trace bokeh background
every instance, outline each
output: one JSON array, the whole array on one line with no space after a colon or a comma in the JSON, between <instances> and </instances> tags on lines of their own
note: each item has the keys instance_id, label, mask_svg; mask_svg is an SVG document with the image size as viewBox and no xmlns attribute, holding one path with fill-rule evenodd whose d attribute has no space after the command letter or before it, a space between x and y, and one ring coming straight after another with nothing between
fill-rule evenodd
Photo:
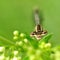
<instances>
[{"instance_id":1,"label":"bokeh background","mask_svg":"<svg viewBox=\"0 0 60 60\"><path fill-rule=\"evenodd\" d=\"M20 30L18 31L30 34L31 30L32 32L35 26L33 19L32 12L33 8L36 6L38 6L41 11L42 11L42 15L44 19L43 20L43 25L44 29L48 30L49 33L53 33L53 36L50 41L51 42L53 43L53 46L60 45L60 0L0 0L0 35L5 37L9 39L12 39L13 36L12 33L14 30Z\"/></svg>"}]
</instances>

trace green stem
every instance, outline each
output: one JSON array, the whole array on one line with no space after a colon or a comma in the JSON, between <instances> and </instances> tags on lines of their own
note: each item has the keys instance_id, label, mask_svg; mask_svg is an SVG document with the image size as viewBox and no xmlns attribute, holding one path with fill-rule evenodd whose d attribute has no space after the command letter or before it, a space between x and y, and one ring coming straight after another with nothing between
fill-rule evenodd
<instances>
[{"instance_id":1,"label":"green stem","mask_svg":"<svg viewBox=\"0 0 60 60\"><path fill-rule=\"evenodd\" d=\"M16 45L8 39L7 39L4 37L0 36L0 40L6 43L13 45Z\"/></svg>"}]
</instances>

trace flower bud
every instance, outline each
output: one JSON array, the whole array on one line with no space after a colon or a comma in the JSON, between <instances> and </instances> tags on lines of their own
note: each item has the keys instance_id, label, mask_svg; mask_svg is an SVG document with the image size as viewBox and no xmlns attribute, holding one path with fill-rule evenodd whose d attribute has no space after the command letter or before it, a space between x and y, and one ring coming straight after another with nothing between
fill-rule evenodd
<instances>
[{"instance_id":1,"label":"flower bud","mask_svg":"<svg viewBox=\"0 0 60 60\"><path fill-rule=\"evenodd\" d=\"M29 41L25 38L24 41L26 43Z\"/></svg>"},{"instance_id":2,"label":"flower bud","mask_svg":"<svg viewBox=\"0 0 60 60\"><path fill-rule=\"evenodd\" d=\"M24 38L26 36L24 35L26 34L22 33L21 32L20 37Z\"/></svg>"},{"instance_id":3,"label":"flower bud","mask_svg":"<svg viewBox=\"0 0 60 60\"><path fill-rule=\"evenodd\" d=\"M23 44L23 42L21 41L17 42L16 41L16 45L22 46Z\"/></svg>"},{"instance_id":4,"label":"flower bud","mask_svg":"<svg viewBox=\"0 0 60 60\"><path fill-rule=\"evenodd\" d=\"M18 55L18 51L14 51L13 54L14 52L14 56Z\"/></svg>"},{"instance_id":5,"label":"flower bud","mask_svg":"<svg viewBox=\"0 0 60 60\"><path fill-rule=\"evenodd\" d=\"M14 56L11 60L18 60L18 58Z\"/></svg>"},{"instance_id":6,"label":"flower bud","mask_svg":"<svg viewBox=\"0 0 60 60\"><path fill-rule=\"evenodd\" d=\"M29 60L35 60L36 56L35 58L35 55L31 55L29 58Z\"/></svg>"},{"instance_id":7,"label":"flower bud","mask_svg":"<svg viewBox=\"0 0 60 60\"><path fill-rule=\"evenodd\" d=\"M6 47L0 46L0 52L4 52L5 48Z\"/></svg>"},{"instance_id":8,"label":"flower bud","mask_svg":"<svg viewBox=\"0 0 60 60\"><path fill-rule=\"evenodd\" d=\"M47 43L46 45L45 43L45 48L50 48L51 47L51 43Z\"/></svg>"},{"instance_id":9,"label":"flower bud","mask_svg":"<svg viewBox=\"0 0 60 60\"><path fill-rule=\"evenodd\" d=\"M18 32L17 30L13 32L14 37L15 36L18 36L19 34L19 30Z\"/></svg>"},{"instance_id":10,"label":"flower bud","mask_svg":"<svg viewBox=\"0 0 60 60\"><path fill-rule=\"evenodd\" d=\"M13 39L16 40L19 38L16 36L14 36Z\"/></svg>"},{"instance_id":11,"label":"flower bud","mask_svg":"<svg viewBox=\"0 0 60 60\"><path fill-rule=\"evenodd\" d=\"M39 45L40 48L44 48L45 44L45 42L42 42L41 45Z\"/></svg>"}]
</instances>

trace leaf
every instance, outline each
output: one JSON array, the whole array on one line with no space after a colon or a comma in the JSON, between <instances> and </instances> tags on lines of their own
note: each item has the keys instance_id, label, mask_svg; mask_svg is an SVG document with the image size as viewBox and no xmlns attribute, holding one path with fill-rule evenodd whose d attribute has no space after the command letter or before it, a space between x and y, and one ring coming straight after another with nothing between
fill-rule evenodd
<instances>
[{"instance_id":1,"label":"leaf","mask_svg":"<svg viewBox=\"0 0 60 60\"><path fill-rule=\"evenodd\" d=\"M34 39L33 39L27 34L26 33L26 37L31 44L34 48L38 48L38 41Z\"/></svg>"},{"instance_id":2,"label":"leaf","mask_svg":"<svg viewBox=\"0 0 60 60\"><path fill-rule=\"evenodd\" d=\"M29 58L30 57L27 56L23 57L23 60L29 60Z\"/></svg>"},{"instance_id":3,"label":"leaf","mask_svg":"<svg viewBox=\"0 0 60 60\"><path fill-rule=\"evenodd\" d=\"M4 37L0 36L0 42L1 40L4 44L9 45L16 45L14 44L16 43L12 42Z\"/></svg>"},{"instance_id":4,"label":"leaf","mask_svg":"<svg viewBox=\"0 0 60 60\"><path fill-rule=\"evenodd\" d=\"M50 55L50 53L46 51L41 54L43 56L40 56L44 59L42 60L51 60Z\"/></svg>"},{"instance_id":5,"label":"leaf","mask_svg":"<svg viewBox=\"0 0 60 60\"><path fill-rule=\"evenodd\" d=\"M43 42L43 41L47 43L52 36L52 34L48 34L39 41L40 43Z\"/></svg>"}]
</instances>

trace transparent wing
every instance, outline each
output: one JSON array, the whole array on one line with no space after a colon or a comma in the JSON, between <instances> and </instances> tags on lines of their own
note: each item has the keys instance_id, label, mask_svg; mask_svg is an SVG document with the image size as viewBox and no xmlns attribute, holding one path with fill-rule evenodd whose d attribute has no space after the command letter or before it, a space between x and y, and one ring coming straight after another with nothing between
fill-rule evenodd
<instances>
[{"instance_id":1,"label":"transparent wing","mask_svg":"<svg viewBox=\"0 0 60 60\"><path fill-rule=\"evenodd\" d=\"M40 25L40 22L39 13L38 9L35 9L34 12L35 23L36 25Z\"/></svg>"}]
</instances>

